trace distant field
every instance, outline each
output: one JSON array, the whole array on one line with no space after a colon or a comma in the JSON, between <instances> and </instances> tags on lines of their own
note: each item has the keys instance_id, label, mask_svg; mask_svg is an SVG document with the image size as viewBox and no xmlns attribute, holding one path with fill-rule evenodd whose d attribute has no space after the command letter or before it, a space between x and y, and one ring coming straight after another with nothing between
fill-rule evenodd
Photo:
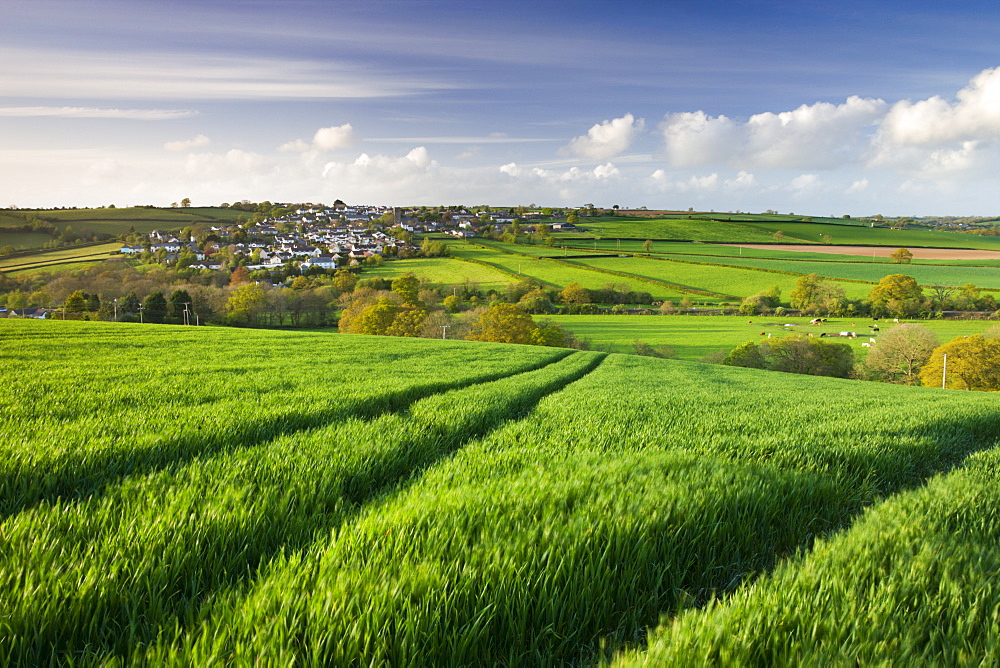
<instances>
[{"instance_id":1,"label":"distant field","mask_svg":"<svg viewBox=\"0 0 1000 668\"><path fill-rule=\"evenodd\" d=\"M799 277L744 269L658 260L649 258L627 257L619 258L574 259L569 261L582 266L615 270L649 278L682 284L693 288L731 295L742 298L777 285L781 288L783 300L794 286ZM866 297L871 288L860 284L843 283L842 287L849 298ZM695 262L697 258L688 258Z\"/></svg>"},{"instance_id":2,"label":"distant field","mask_svg":"<svg viewBox=\"0 0 1000 668\"><path fill-rule=\"evenodd\" d=\"M649 292L655 300L670 299L678 300L684 297L685 293L663 285L625 278L590 270L585 267L568 266L552 260L538 259L505 253L500 251L471 246L468 248L454 247L452 253L458 257L466 257L484 261L513 273L538 280L547 286L560 289L571 283L577 283L587 289L597 289L608 283L627 283L632 290Z\"/></svg>"},{"instance_id":3,"label":"distant field","mask_svg":"<svg viewBox=\"0 0 1000 668\"><path fill-rule=\"evenodd\" d=\"M459 285L468 281L476 283L483 289L502 289L514 279L503 273L486 266L451 258L416 258L386 262L380 267L366 268L361 276L363 278L375 276L391 279L411 272L419 277L424 277L438 285Z\"/></svg>"},{"instance_id":4,"label":"distant field","mask_svg":"<svg viewBox=\"0 0 1000 668\"><path fill-rule=\"evenodd\" d=\"M856 339L838 338L832 340L850 344L859 358L868 352L861 344L869 341L871 318L831 318L822 326L808 325L809 317L789 317L656 315L644 316L581 315L577 316L552 316L547 318L562 325L568 330L588 340L597 347L618 352L631 350L634 342L639 339L653 345L665 344L674 347L679 359L697 361L719 350L729 350L747 341L758 340L769 334L773 336L783 336L793 333L836 333L842 331L855 331L860 337ZM980 334L999 323L992 321L938 320L912 320L936 332L942 344L959 335ZM876 338L893 325L883 320ZM782 327L791 323L791 328Z\"/></svg>"},{"instance_id":5,"label":"distant field","mask_svg":"<svg viewBox=\"0 0 1000 668\"><path fill-rule=\"evenodd\" d=\"M54 266L72 263L76 269L78 262L89 261L99 262L109 258L111 253L122 248L119 242L112 243L76 248L59 249L22 257L0 259L0 270L7 272L12 272L43 269L49 272Z\"/></svg>"},{"instance_id":6,"label":"distant field","mask_svg":"<svg viewBox=\"0 0 1000 668\"><path fill-rule=\"evenodd\" d=\"M27 249L40 247L52 239L49 235L41 233L25 232L17 232L15 233L0 233L0 247L10 245L18 249Z\"/></svg>"},{"instance_id":7,"label":"distant field","mask_svg":"<svg viewBox=\"0 0 1000 668\"><path fill-rule=\"evenodd\" d=\"M138 232L143 233L158 229L177 229L200 222L207 223L229 221L246 213L228 209L204 208L172 209L133 207L128 208L24 211L23 213L36 215L40 219L51 222L61 228L69 225L78 231L83 229L117 235L132 227Z\"/></svg>"},{"instance_id":8,"label":"distant field","mask_svg":"<svg viewBox=\"0 0 1000 668\"><path fill-rule=\"evenodd\" d=\"M950 286L959 286L971 283L984 288L1000 289L1000 267L978 267L920 264L912 264L904 265L880 262L874 263L841 263L829 262L817 263L776 260L766 260L751 258L727 258L715 260L728 264L734 264L801 273L818 273L824 276L877 282L883 277L890 274L903 274L912 276L923 286L941 285Z\"/></svg>"},{"instance_id":9,"label":"distant field","mask_svg":"<svg viewBox=\"0 0 1000 668\"><path fill-rule=\"evenodd\" d=\"M643 219L617 217L611 218L582 219L578 226L587 233L602 237L615 237L644 239L686 239L702 241L735 242L744 242L749 243L774 241L772 233L734 223L702 220L680 219Z\"/></svg>"},{"instance_id":10,"label":"distant field","mask_svg":"<svg viewBox=\"0 0 1000 668\"><path fill-rule=\"evenodd\" d=\"M822 235L830 235L832 244L856 244L880 246L906 247L910 246L983 249L1000 251L1000 239L950 232L913 229L894 230L887 228L837 225L820 223L782 222L761 221L746 224L770 233L781 231L794 240L803 240L813 243L823 243ZM774 240L772 235L769 240Z\"/></svg>"}]
</instances>

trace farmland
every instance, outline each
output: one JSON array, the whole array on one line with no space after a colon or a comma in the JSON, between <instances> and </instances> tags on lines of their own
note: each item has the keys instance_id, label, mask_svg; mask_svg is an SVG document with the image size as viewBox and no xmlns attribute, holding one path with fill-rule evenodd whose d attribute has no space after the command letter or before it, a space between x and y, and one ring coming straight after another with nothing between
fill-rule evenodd
<instances>
[{"instance_id":1,"label":"farmland","mask_svg":"<svg viewBox=\"0 0 1000 668\"><path fill-rule=\"evenodd\" d=\"M112 253L117 252L121 247L121 243L107 243L57 249L14 257L0 258L0 271L13 273L23 271L51 270L56 267L67 268L77 268L101 262L108 259Z\"/></svg>"},{"instance_id":2,"label":"farmland","mask_svg":"<svg viewBox=\"0 0 1000 668\"><path fill-rule=\"evenodd\" d=\"M0 324L0 361L9 390L0 399L0 509L5 548L0 553L0 587L8 593L0 623L0 659L5 665L137 663L164 665L242 664L504 664L586 662L621 651L619 661L685 656L810 657L817 662L978 657L997 632L987 617L1000 603L996 589L970 586L998 549L992 475L999 415L991 396L790 375L666 360L503 345L302 333L119 324L6 321ZM872 654L877 629L892 630L904 621L892 611L917 599L923 611L898 636L901 642ZM809 604L818 585L829 592L825 609ZM810 613L830 634L808 634ZM646 655L642 638L662 621ZM865 586L876 575L892 586L882 590ZM734 632L711 633L717 623Z\"/></svg>"},{"instance_id":3,"label":"farmland","mask_svg":"<svg viewBox=\"0 0 1000 668\"><path fill-rule=\"evenodd\" d=\"M621 316L609 315L557 315L548 317L599 349L630 353L636 340L653 345L669 345L676 353L679 360L698 361L721 350L726 352L747 341L758 340L768 335L783 336L794 333L803 334L838 333L842 331L856 331L860 338L835 340L850 344L860 359L866 352L861 344L870 340L870 319L831 318L822 325L809 325L809 317L775 316L734 316L680 315ZM995 322L976 320L919 320L920 324L934 332L942 343L959 336L984 333ZM884 333L893 323L882 323L880 333Z\"/></svg>"}]
</instances>

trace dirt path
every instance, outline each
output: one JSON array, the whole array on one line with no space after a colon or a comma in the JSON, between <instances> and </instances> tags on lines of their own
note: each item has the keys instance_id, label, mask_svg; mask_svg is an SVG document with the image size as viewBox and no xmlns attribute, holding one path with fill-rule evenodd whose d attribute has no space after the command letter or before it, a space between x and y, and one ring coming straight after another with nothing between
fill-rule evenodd
<instances>
[{"instance_id":1,"label":"dirt path","mask_svg":"<svg viewBox=\"0 0 1000 668\"><path fill-rule=\"evenodd\" d=\"M732 246L753 249L819 253L842 255L889 257L898 248L879 246L847 246L825 245L806 245L792 244L784 245L762 244L725 244ZM1000 252L985 250L953 249L938 248L909 248L915 259L973 260L978 259L1000 259Z\"/></svg>"}]
</instances>

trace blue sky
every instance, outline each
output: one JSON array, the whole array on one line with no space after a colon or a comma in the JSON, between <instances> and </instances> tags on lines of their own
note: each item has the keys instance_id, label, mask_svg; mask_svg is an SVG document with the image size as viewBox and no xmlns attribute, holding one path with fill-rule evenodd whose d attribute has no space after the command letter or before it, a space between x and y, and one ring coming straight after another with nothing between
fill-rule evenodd
<instances>
[{"instance_id":1,"label":"blue sky","mask_svg":"<svg viewBox=\"0 0 1000 668\"><path fill-rule=\"evenodd\" d=\"M662 2L586 2L318 1L6 0L0 7L0 192L1 205L34 206L168 204L186 197L203 206L242 199L407 204L582 204L860 215L996 215L1000 148L1000 5L996 2Z\"/></svg>"}]
</instances>

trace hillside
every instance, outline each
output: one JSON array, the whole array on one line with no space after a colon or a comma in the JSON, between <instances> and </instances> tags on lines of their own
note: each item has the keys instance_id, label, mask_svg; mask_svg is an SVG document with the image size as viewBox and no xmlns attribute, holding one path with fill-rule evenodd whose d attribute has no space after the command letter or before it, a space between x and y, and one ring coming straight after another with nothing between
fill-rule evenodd
<instances>
[{"instance_id":1,"label":"hillside","mask_svg":"<svg viewBox=\"0 0 1000 668\"><path fill-rule=\"evenodd\" d=\"M59 662L200 665L217 663L469 665L588 662L605 653L628 651L620 661L721 658L809 657L813 663L969 661L996 646L1000 593L988 583L1000 544L993 490L999 414L991 395L862 383L626 356L493 344L212 328L5 320L0 323L0 359L8 389L0 399L0 501L5 549L0 554L0 588L12 593L0 622L0 659L6 666ZM647 655L642 639L663 619ZM809 605L819 579L825 605ZM880 630L900 642L873 644ZM733 635L712 633L715 623L734 630Z\"/></svg>"}]
</instances>

